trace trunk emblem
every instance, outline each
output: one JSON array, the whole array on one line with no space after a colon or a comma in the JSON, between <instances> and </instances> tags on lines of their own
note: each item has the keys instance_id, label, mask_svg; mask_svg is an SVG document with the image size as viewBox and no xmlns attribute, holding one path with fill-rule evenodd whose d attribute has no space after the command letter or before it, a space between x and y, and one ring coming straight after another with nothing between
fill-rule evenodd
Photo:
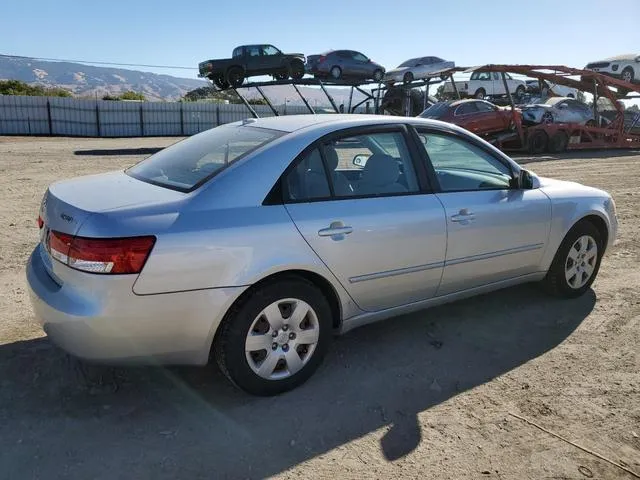
<instances>
[{"instance_id":1,"label":"trunk emblem","mask_svg":"<svg viewBox=\"0 0 640 480\"><path fill-rule=\"evenodd\" d=\"M60 216L62 219L68 222L72 222L74 218L64 213L61 213Z\"/></svg>"}]
</instances>

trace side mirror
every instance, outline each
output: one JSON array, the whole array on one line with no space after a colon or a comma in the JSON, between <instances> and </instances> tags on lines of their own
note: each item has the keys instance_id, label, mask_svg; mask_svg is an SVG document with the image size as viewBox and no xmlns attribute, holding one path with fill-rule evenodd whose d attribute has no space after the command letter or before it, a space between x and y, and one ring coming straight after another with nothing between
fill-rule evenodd
<instances>
[{"instance_id":1,"label":"side mirror","mask_svg":"<svg viewBox=\"0 0 640 480\"><path fill-rule=\"evenodd\" d=\"M366 154L358 154L354 156L352 161L353 165L360 167L364 167L365 166L370 155Z\"/></svg>"},{"instance_id":2,"label":"side mirror","mask_svg":"<svg viewBox=\"0 0 640 480\"><path fill-rule=\"evenodd\" d=\"M518 181L520 189L534 189L540 187L540 182L537 176L527 170L523 169L520 172Z\"/></svg>"}]
</instances>

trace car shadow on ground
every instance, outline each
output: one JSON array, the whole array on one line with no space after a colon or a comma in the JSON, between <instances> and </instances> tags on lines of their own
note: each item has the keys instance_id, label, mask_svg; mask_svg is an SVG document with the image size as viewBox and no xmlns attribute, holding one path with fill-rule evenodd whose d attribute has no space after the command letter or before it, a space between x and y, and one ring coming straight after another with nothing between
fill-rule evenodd
<instances>
[{"instance_id":1,"label":"car shadow on ground","mask_svg":"<svg viewBox=\"0 0 640 480\"><path fill-rule=\"evenodd\" d=\"M388 461L403 457L425 441L416 415L452 397L491 380L549 351L565 340L591 312L596 301L593 290L577 300L552 299L531 286L521 286L360 328L336 340L324 364L309 382L296 390L274 398L249 397L231 387L214 368L111 368L86 365L69 358L43 338L0 346L0 463L7 478L201 478L263 478L278 473L385 426L391 426L381 440L380 449Z\"/></svg>"},{"instance_id":2,"label":"car shadow on ground","mask_svg":"<svg viewBox=\"0 0 640 480\"><path fill-rule=\"evenodd\" d=\"M93 149L75 150L73 155L84 156L115 156L138 155L152 155L164 149L166 147L143 147L139 148L126 148L104 149Z\"/></svg>"}]
</instances>

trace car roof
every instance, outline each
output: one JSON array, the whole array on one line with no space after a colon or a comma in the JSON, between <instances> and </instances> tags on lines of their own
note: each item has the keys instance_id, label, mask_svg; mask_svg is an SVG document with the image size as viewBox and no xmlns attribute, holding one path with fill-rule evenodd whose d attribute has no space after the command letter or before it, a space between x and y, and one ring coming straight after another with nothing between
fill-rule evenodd
<instances>
[{"instance_id":1,"label":"car roof","mask_svg":"<svg viewBox=\"0 0 640 480\"><path fill-rule=\"evenodd\" d=\"M629 60L633 60L639 55L637 54L624 54L622 55L621 55L610 57L603 60L607 61L612 61Z\"/></svg>"},{"instance_id":2,"label":"car roof","mask_svg":"<svg viewBox=\"0 0 640 480\"><path fill-rule=\"evenodd\" d=\"M299 130L315 126L321 126L325 127L329 124L340 124L347 123L355 126L371 124L399 124L413 121L413 117L409 118L384 115L358 114L304 114L300 115L290 115L274 117L255 118L250 118L234 123L236 125L246 124L253 127L277 130L290 133Z\"/></svg>"}]
</instances>

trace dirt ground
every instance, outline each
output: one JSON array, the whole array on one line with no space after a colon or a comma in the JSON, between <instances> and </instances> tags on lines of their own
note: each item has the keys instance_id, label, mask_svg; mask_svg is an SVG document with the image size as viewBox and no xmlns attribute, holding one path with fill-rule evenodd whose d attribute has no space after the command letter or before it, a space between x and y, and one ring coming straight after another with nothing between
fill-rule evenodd
<instances>
[{"instance_id":1,"label":"dirt ground","mask_svg":"<svg viewBox=\"0 0 640 480\"><path fill-rule=\"evenodd\" d=\"M531 286L522 286L362 328L336 340L323 366L305 386L278 398L251 398L231 388L214 368L111 368L81 365L50 344L35 323L25 290L24 265L37 240L36 215L41 198L49 182L77 175L122 168L177 139L155 138L131 139L0 138L0 188L3 200L0 218L0 478L161 479L264 478L359 478L632 479L634 475L512 415L517 415L640 475L640 215L638 207L640 200L640 152L596 152L520 160L537 173L608 189L615 197L621 224L618 243L605 259L593 290L578 300L553 300Z\"/></svg>"}]
</instances>

